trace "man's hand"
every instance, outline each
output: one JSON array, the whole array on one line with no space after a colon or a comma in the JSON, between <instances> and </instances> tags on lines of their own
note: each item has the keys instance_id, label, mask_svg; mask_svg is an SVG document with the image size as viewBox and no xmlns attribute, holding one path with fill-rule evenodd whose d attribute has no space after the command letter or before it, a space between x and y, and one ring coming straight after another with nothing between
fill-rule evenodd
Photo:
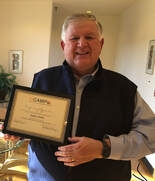
<instances>
[{"instance_id":1,"label":"man's hand","mask_svg":"<svg viewBox=\"0 0 155 181\"><path fill-rule=\"evenodd\" d=\"M13 135L5 134L3 135L5 136L3 136L5 140L17 141L21 138ZM0 124L0 130L3 130L3 124Z\"/></svg>"},{"instance_id":2,"label":"man's hand","mask_svg":"<svg viewBox=\"0 0 155 181\"><path fill-rule=\"evenodd\" d=\"M56 157L57 155L57 160L59 161L64 162L64 165L69 166L76 166L81 164L84 163L91 161L97 158L102 158L102 152L103 146L101 141L86 137L71 137L73 138L69 138L69 140L71 143L71 144L64 146L62 146L58 147L58 151L55 152Z\"/></svg>"},{"instance_id":3,"label":"man's hand","mask_svg":"<svg viewBox=\"0 0 155 181\"><path fill-rule=\"evenodd\" d=\"M4 139L6 140L17 141L21 138L20 137L12 135L6 134L4 134Z\"/></svg>"}]
</instances>

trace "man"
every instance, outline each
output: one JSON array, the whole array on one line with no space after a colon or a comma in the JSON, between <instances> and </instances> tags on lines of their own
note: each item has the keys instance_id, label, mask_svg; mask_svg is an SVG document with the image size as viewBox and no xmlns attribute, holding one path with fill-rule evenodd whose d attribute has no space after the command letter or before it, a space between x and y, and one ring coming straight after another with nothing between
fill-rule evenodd
<instances>
[{"instance_id":1,"label":"man","mask_svg":"<svg viewBox=\"0 0 155 181\"><path fill-rule=\"evenodd\" d=\"M125 77L119 74L102 68L99 57L104 41L102 34L102 26L92 14L76 14L66 18L62 31L62 39L61 44L65 57L63 65L43 70L39 73L35 74L32 87L43 90L52 91L63 94L73 95L75 99L72 129L71 135L68 139L70 144L63 146L56 147L56 146L39 141L31 140L29 147L29 170L28 177L29 181L100 181L129 181L131 177L131 169L130 160L140 158L155 151L155 118L153 113L140 96L137 91L137 86Z\"/></svg>"}]
</instances>

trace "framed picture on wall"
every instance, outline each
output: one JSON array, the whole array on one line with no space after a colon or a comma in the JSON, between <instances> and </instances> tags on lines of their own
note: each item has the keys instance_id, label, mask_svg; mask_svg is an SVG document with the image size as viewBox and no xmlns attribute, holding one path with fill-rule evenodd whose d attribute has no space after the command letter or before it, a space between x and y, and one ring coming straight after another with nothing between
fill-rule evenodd
<instances>
[{"instance_id":1,"label":"framed picture on wall","mask_svg":"<svg viewBox=\"0 0 155 181\"><path fill-rule=\"evenodd\" d=\"M14 73L22 73L23 65L23 50L10 50L9 53L9 72Z\"/></svg>"},{"instance_id":2,"label":"framed picture on wall","mask_svg":"<svg viewBox=\"0 0 155 181\"><path fill-rule=\"evenodd\" d=\"M155 58L155 40L150 40L149 45L148 51L148 55L146 67L146 73L149 74L153 74L154 70Z\"/></svg>"}]
</instances>

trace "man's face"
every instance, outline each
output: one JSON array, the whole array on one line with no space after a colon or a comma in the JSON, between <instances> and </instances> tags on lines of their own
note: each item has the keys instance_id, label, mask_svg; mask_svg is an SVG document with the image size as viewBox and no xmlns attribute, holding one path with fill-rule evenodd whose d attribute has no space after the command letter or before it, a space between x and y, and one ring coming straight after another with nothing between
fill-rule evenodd
<instances>
[{"instance_id":1,"label":"man's face","mask_svg":"<svg viewBox=\"0 0 155 181\"><path fill-rule=\"evenodd\" d=\"M79 22L79 21L71 23L68 27L65 34L65 41L61 41L61 45L64 52L64 55L69 65L72 67L73 71L81 76L92 72L96 63L101 52L102 47L103 43L103 38L101 39L98 32L97 26L95 22L83 20Z\"/></svg>"}]
</instances>

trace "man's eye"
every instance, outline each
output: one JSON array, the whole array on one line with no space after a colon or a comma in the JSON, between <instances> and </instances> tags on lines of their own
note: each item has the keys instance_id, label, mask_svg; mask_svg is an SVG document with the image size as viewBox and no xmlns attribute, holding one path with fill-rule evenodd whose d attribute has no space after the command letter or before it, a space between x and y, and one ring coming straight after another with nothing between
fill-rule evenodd
<instances>
[{"instance_id":1,"label":"man's eye","mask_svg":"<svg viewBox=\"0 0 155 181\"><path fill-rule=\"evenodd\" d=\"M74 37L69 40L74 41L75 41L79 39L78 37Z\"/></svg>"},{"instance_id":2,"label":"man's eye","mask_svg":"<svg viewBox=\"0 0 155 181\"><path fill-rule=\"evenodd\" d=\"M87 36L86 39L89 40L94 39L92 36Z\"/></svg>"}]
</instances>

